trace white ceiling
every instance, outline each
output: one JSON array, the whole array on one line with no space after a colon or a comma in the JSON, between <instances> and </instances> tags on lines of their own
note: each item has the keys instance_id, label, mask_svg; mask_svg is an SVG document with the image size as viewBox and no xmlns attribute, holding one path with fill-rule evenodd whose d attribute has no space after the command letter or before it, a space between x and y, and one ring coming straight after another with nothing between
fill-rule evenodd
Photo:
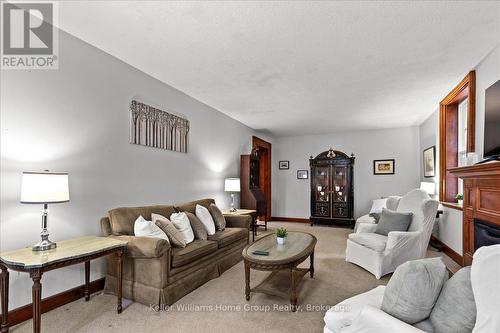
<instances>
[{"instance_id":1,"label":"white ceiling","mask_svg":"<svg viewBox=\"0 0 500 333\"><path fill-rule=\"evenodd\" d=\"M277 136L299 135L347 130L373 129L417 125L436 109L438 103L500 40L500 1L420 2L385 1L359 2L243 2L72 1L60 3L60 27L72 34L257 130L266 130Z\"/></svg>"}]
</instances>

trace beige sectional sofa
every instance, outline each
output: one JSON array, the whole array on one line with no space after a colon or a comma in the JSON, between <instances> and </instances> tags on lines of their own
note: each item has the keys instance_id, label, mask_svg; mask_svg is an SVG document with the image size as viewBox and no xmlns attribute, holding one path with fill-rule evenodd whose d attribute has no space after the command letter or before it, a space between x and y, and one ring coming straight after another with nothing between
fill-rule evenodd
<instances>
[{"instance_id":1,"label":"beige sectional sofa","mask_svg":"<svg viewBox=\"0 0 500 333\"><path fill-rule=\"evenodd\" d=\"M207 207L215 201L211 199L203 199L179 205L162 205L138 207L128 207L116 208L109 211L109 216L100 219L102 233L106 236L128 241L123 263L123 297L148 305L170 305L208 281L219 276L242 259L242 249L248 244L251 221L251 216L225 216L226 222L226 230L218 231L207 240L196 239L184 248L172 247L167 240L157 238L141 237L134 236L134 222L141 214L145 219L150 220L152 212L169 218L172 213L182 211L194 213L197 204ZM114 293L116 284L116 256L108 256L105 288L105 292Z\"/></svg>"}]
</instances>

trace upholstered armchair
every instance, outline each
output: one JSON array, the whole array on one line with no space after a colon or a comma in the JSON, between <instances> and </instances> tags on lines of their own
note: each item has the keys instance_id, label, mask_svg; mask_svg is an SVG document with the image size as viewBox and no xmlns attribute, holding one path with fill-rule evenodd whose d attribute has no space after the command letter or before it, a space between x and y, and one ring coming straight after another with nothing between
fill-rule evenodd
<instances>
[{"instance_id":1,"label":"upholstered armchair","mask_svg":"<svg viewBox=\"0 0 500 333\"><path fill-rule=\"evenodd\" d=\"M427 246L429 242L439 202L430 198L425 191L418 189L414 189L402 197L389 197L387 201L387 207L390 207L399 212L409 212L413 213L413 218L407 232L395 231L389 232L388 236L381 235L374 232L378 224L370 223L359 223L355 233L350 234L347 241L346 254L346 261L356 264L364 268L373 274L378 279L387 274L393 272L398 266L406 261L420 259L425 257Z\"/></svg>"},{"instance_id":2,"label":"upholstered armchair","mask_svg":"<svg viewBox=\"0 0 500 333\"><path fill-rule=\"evenodd\" d=\"M413 325L408 324L381 310L386 286L379 286L364 293L349 298L334 306L325 313L324 320L325 324L323 333L348 333L353 332L358 333L362 332L379 333L393 332L404 333L416 333L435 332L439 331L430 318ZM500 332L500 318L497 304L500 297L500 289L497 278L500 274L500 245L483 246L474 253L470 274L470 280L476 311L476 318L473 330L474 333L481 333ZM455 298L446 299L453 304L450 308L441 304L441 308L449 308L449 313L460 315L467 309L459 304L454 305L453 302L459 302L468 297L465 291L467 284L460 284L459 289L449 289L461 293ZM457 308L462 311L457 314ZM454 331L450 329L446 332Z\"/></svg>"}]
</instances>

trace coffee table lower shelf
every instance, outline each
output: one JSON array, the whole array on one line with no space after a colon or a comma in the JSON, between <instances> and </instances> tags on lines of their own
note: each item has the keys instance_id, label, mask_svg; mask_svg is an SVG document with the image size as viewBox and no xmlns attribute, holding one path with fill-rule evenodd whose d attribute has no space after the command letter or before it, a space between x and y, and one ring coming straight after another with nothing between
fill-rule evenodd
<instances>
[{"instance_id":1,"label":"coffee table lower shelf","mask_svg":"<svg viewBox=\"0 0 500 333\"><path fill-rule=\"evenodd\" d=\"M272 296L284 297L285 298L290 297L291 309L293 313L297 310L298 296L298 292L304 276L308 273L310 274L310 278L314 278L314 251L310 256L310 268L297 268L297 267L282 269L271 272L263 281L253 288L250 288L250 268L255 268L250 264L245 261L245 275L246 285L245 292L247 301L250 300L250 292L259 293L263 293Z\"/></svg>"}]
</instances>

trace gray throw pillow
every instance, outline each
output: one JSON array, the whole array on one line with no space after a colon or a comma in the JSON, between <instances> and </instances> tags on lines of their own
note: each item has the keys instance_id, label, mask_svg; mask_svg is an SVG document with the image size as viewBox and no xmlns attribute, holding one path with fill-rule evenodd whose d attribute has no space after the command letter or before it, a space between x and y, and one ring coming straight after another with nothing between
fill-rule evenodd
<instances>
[{"instance_id":1,"label":"gray throw pillow","mask_svg":"<svg viewBox=\"0 0 500 333\"><path fill-rule=\"evenodd\" d=\"M394 231L407 231L412 221L413 217L413 213L404 213L398 212L383 208L376 228L375 233L387 236L389 232Z\"/></svg>"},{"instance_id":2,"label":"gray throw pillow","mask_svg":"<svg viewBox=\"0 0 500 333\"><path fill-rule=\"evenodd\" d=\"M394 273L387 285L384 294L381 309L385 312L411 325L419 322L429 317L441 290L448 277L448 273L444 264L440 258L430 258L424 259L409 261L399 266Z\"/></svg>"},{"instance_id":3,"label":"gray throw pillow","mask_svg":"<svg viewBox=\"0 0 500 333\"><path fill-rule=\"evenodd\" d=\"M224 217L222 213L218 207L214 204L213 203L209 205L208 209L214 221L217 230L220 231L224 230L226 226L226 222Z\"/></svg>"},{"instance_id":4,"label":"gray throw pillow","mask_svg":"<svg viewBox=\"0 0 500 333\"><path fill-rule=\"evenodd\" d=\"M461 269L450 278L446 283L430 315L430 319L434 328L436 333L462 333L471 332L474 327L476 319L476 307L470 277L471 267L469 266Z\"/></svg>"},{"instance_id":5,"label":"gray throw pillow","mask_svg":"<svg viewBox=\"0 0 500 333\"><path fill-rule=\"evenodd\" d=\"M153 221L168 237L171 244L175 247L179 247L183 248L186 247L186 242L182 234L173 224L169 219L161 215L153 213L151 216Z\"/></svg>"},{"instance_id":6,"label":"gray throw pillow","mask_svg":"<svg viewBox=\"0 0 500 333\"><path fill-rule=\"evenodd\" d=\"M369 216L374 218L376 224L377 222L378 224L380 217L381 213L369 213Z\"/></svg>"},{"instance_id":7,"label":"gray throw pillow","mask_svg":"<svg viewBox=\"0 0 500 333\"><path fill-rule=\"evenodd\" d=\"M417 328L425 332L430 333L437 333L434 331L434 327L433 327L431 322L429 319L425 319L427 320L424 320L412 325L412 326Z\"/></svg>"},{"instance_id":8,"label":"gray throw pillow","mask_svg":"<svg viewBox=\"0 0 500 333\"><path fill-rule=\"evenodd\" d=\"M208 238L208 234L206 228L197 216L189 212L185 212L189 220L194 234L196 239L205 240L209 239Z\"/></svg>"}]
</instances>

